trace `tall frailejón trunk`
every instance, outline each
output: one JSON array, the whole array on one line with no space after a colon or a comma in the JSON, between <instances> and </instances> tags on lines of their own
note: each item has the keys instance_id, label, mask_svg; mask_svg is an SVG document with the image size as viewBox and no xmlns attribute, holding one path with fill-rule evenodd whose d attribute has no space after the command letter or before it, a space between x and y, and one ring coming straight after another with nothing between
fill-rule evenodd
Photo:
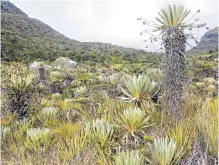
<instances>
[{"instance_id":1,"label":"tall frailej\u00f3n trunk","mask_svg":"<svg viewBox=\"0 0 219 165\"><path fill-rule=\"evenodd\" d=\"M184 73L185 69L185 59L184 55L186 47L185 45L186 43L186 38L182 30L175 28L177 29L172 29L166 30L163 34L163 40L165 48L164 67L163 87L163 91L164 93L167 112L175 118L179 120L182 116L182 99L183 85L185 81Z\"/></svg>"}]
</instances>

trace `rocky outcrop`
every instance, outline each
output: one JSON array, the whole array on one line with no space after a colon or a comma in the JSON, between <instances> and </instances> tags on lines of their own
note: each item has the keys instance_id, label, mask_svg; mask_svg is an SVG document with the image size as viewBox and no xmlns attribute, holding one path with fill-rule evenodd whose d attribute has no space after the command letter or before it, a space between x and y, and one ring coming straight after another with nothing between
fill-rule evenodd
<instances>
[{"instance_id":1,"label":"rocky outcrop","mask_svg":"<svg viewBox=\"0 0 219 165\"><path fill-rule=\"evenodd\" d=\"M8 13L20 15L25 16L27 17L28 15L22 11L22 10L18 8L13 4L7 0L3 0L2 2L1 0L1 12L4 13Z\"/></svg>"},{"instance_id":2,"label":"rocky outcrop","mask_svg":"<svg viewBox=\"0 0 219 165\"><path fill-rule=\"evenodd\" d=\"M47 70L51 69L51 66L44 64L41 62L39 62L35 61L31 63L29 67L30 70L37 70L41 67L42 67Z\"/></svg>"},{"instance_id":3,"label":"rocky outcrop","mask_svg":"<svg viewBox=\"0 0 219 165\"><path fill-rule=\"evenodd\" d=\"M57 58L55 62L54 67L58 69L72 69L76 67L77 65L78 64L74 61L68 58L62 57L58 58Z\"/></svg>"},{"instance_id":4,"label":"rocky outcrop","mask_svg":"<svg viewBox=\"0 0 219 165\"><path fill-rule=\"evenodd\" d=\"M188 51L189 54L193 54L206 53L210 53L217 52L218 50L218 27L215 28L210 30L203 35L200 42L193 48Z\"/></svg>"}]
</instances>

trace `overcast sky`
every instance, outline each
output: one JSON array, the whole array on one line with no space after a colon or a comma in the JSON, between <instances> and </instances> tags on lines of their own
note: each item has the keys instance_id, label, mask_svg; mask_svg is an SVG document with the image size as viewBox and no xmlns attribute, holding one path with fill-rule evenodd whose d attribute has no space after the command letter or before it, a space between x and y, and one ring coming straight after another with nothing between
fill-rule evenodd
<instances>
[{"instance_id":1,"label":"overcast sky","mask_svg":"<svg viewBox=\"0 0 219 165\"><path fill-rule=\"evenodd\" d=\"M26 1L20 0L9 0L22 10L30 17L38 19L42 21L69 38L81 41L96 41L110 43L133 48L143 49L146 45L143 41L146 37L138 35L144 28L141 22L137 21L137 17L143 17L149 20L154 20L159 9L169 4L181 4L192 11L190 13L195 13L198 9L202 9L199 15L197 15L200 19L199 23L207 23L207 25L210 29L218 26L218 0L177 0L173 1L161 0L70 0L66 1L48 0L30 0ZM200 30L196 32L197 37L204 34L205 30Z\"/></svg>"}]
</instances>

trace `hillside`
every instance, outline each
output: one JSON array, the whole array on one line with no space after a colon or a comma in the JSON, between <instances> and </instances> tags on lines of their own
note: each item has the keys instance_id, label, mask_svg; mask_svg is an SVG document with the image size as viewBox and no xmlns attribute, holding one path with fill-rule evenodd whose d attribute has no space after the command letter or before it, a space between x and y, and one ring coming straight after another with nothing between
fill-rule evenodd
<instances>
[{"instance_id":1,"label":"hillside","mask_svg":"<svg viewBox=\"0 0 219 165\"><path fill-rule=\"evenodd\" d=\"M115 59L129 60L138 62L141 61L148 61L148 58L155 59L152 61L157 61L158 58L143 50L139 50L110 44L106 43L96 42L82 42L68 38L41 21L33 18L28 17L28 15L9 1L1 1L1 42L1 50L2 60L9 61L22 61L29 62L35 60L43 60L52 61L61 56L65 56L77 61L93 61L97 62L111 60L112 56L117 56ZM211 51L213 52L217 51L218 41L218 27L205 33L205 35L201 38L201 42L194 48L188 51L188 53L207 53Z\"/></svg>"},{"instance_id":2,"label":"hillside","mask_svg":"<svg viewBox=\"0 0 219 165\"><path fill-rule=\"evenodd\" d=\"M189 53L193 53L197 54L202 53L206 53L217 52L218 50L218 27L215 28L210 30L205 33L202 37L200 42L192 49L187 52Z\"/></svg>"},{"instance_id":3,"label":"hillside","mask_svg":"<svg viewBox=\"0 0 219 165\"><path fill-rule=\"evenodd\" d=\"M27 14L22 11L22 10L18 8L12 3L8 1L1 1L1 12L4 13L9 13L16 14L24 16L27 16Z\"/></svg>"},{"instance_id":4,"label":"hillside","mask_svg":"<svg viewBox=\"0 0 219 165\"><path fill-rule=\"evenodd\" d=\"M1 34L2 38L1 48L2 46L2 56L3 60L12 61L32 61L37 59L42 60L53 60L60 56L66 56L78 61L85 60L103 60L112 56L119 56L124 59L139 56L145 55L148 53L143 50L138 50L110 44L105 43L93 42L81 42L74 40L68 38L56 31L52 28L44 23L36 19L28 17L26 14L11 3L7 1L1 1L2 14L2 18L1 22L2 28Z\"/></svg>"},{"instance_id":5,"label":"hillside","mask_svg":"<svg viewBox=\"0 0 219 165\"><path fill-rule=\"evenodd\" d=\"M182 55L184 47L175 41L180 39L184 40L184 35L176 29L175 22L186 18L188 11L181 6L170 6L161 10L165 23L174 25L162 31L166 36L164 44L167 54L161 63L162 54L155 54L140 50L132 49L110 44L95 42L82 42L70 39L39 20L30 17L11 3L5 0L2 4L2 34L1 52L2 50L0 87L1 93L0 115L1 127L1 157L0 164L10 165L120 165L218 165L218 53L192 54ZM130 12L124 6L118 10L123 13ZM117 9L119 6L110 6L111 9ZM61 4L56 12L60 14ZM154 36L150 44L157 40ZM41 12L42 8L34 6ZM48 14L48 6L44 6ZM215 38L210 34L207 38ZM80 24L74 23L75 27ZM50 1L49 6L54 2ZM173 16L178 18L173 20Z\"/></svg>"}]
</instances>

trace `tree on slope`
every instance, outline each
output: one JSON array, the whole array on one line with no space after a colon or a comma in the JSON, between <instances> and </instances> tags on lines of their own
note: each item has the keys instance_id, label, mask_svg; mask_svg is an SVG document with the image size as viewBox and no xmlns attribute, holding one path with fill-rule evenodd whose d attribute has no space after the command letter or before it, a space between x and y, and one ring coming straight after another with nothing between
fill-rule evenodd
<instances>
[{"instance_id":1,"label":"tree on slope","mask_svg":"<svg viewBox=\"0 0 219 165\"><path fill-rule=\"evenodd\" d=\"M164 63L163 70L163 78L162 87L165 99L166 106L167 110L171 115L177 119L180 119L182 115L182 99L183 85L185 81L184 70L185 72L185 53L187 41L188 38L194 38L192 34L186 34L185 29L191 30L195 27L202 27L207 24L203 24L195 25L194 23L190 23L186 20L190 12L183 6L170 5L162 9L158 13L159 16L155 18L157 23L143 19L144 18L139 18L139 20L144 20L142 24L153 27L153 32L157 32L160 31L161 37L161 41L163 45L165 50L165 54L163 59ZM152 37L150 39L152 43L152 40L156 41L159 39L150 33ZM143 31L148 33L148 30ZM200 10L197 11L199 14Z\"/></svg>"}]
</instances>

